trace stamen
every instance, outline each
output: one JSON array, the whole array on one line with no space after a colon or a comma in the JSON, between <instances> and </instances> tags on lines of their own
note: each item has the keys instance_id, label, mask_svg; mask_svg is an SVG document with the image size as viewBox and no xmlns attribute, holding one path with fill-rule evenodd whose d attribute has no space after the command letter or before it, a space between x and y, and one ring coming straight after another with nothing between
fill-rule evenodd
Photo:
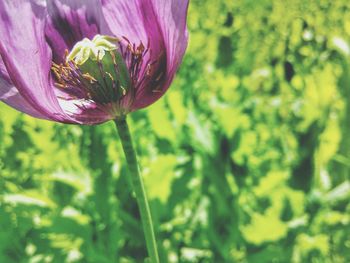
<instances>
[{"instance_id":1,"label":"stamen","mask_svg":"<svg viewBox=\"0 0 350 263\"><path fill-rule=\"evenodd\" d=\"M138 45L130 42L125 36L121 39L105 36L96 35L93 40L84 39L76 44L71 52L65 49L64 58L64 62L60 64L52 63L52 71L56 81L56 87L63 90L75 98L82 99L100 105L104 108L108 107L114 111L128 111L128 109L121 109L121 107L131 107L137 90L149 81L154 92L159 92L160 83L164 78L164 69L155 71L155 67L160 68L162 58L164 58L162 54L154 62L149 58L145 59L150 51L150 42L145 46L141 41ZM127 96L127 101L121 102Z\"/></svg>"},{"instance_id":2,"label":"stamen","mask_svg":"<svg viewBox=\"0 0 350 263\"><path fill-rule=\"evenodd\" d=\"M82 73L83 78L89 81L90 81L91 84L93 84L93 83L98 81L88 73L84 73L83 75Z\"/></svg>"},{"instance_id":3,"label":"stamen","mask_svg":"<svg viewBox=\"0 0 350 263\"><path fill-rule=\"evenodd\" d=\"M113 77L109 72L105 72L106 75L107 73L107 75L110 79L110 80L114 82L114 78Z\"/></svg>"}]
</instances>

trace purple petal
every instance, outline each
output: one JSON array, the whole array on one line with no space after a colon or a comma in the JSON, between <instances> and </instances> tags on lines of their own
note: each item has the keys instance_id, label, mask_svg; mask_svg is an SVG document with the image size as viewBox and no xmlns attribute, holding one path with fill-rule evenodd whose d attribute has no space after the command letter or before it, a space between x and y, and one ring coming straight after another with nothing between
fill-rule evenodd
<instances>
[{"instance_id":1,"label":"purple petal","mask_svg":"<svg viewBox=\"0 0 350 263\"><path fill-rule=\"evenodd\" d=\"M134 0L130 1L116 0L102 0L102 10L111 31L118 37L125 37L132 43L137 45L141 42L150 46L149 56L144 58L145 61L156 62L154 66L155 72L153 78L143 83L136 92L136 99L132 106L132 110L134 110L145 107L157 100L163 95L169 85L178 66L181 60L176 57L179 61L176 66L173 63L177 62L172 57L173 52L172 48L178 49L177 44L169 43L169 54L167 54L168 50L166 46L168 42L180 39L185 43L183 49L179 55L182 58L185 49L187 45L187 35L176 36L182 33L177 31L186 31L186 18L188 1L179 6L183 8L175 14L179 16L174 19L170 4L174 2L177 6L176 1L163 1L170 3L165 3L163 13L157 14L159 7L151 0ZM143 71L148 64L144 64ZM170 59L168 64L165 60Z\"/></svg>"},{"instance_id":2,"label":"purple petal","mask_svg":"<svg viewBox=\"0 0 350 263\"><path fill-rule=\"evenodd\" d=\"M45 116L44 116L37 111L20 95L18 91L13 85L8 75L5 67L1 58L0 56L0 101L2 101L12 107L20 111L28 114L34 117L39 118L45 118Z\"/></svg>"},{"instance_id":3,"label":"purple petal","mask_svg":"<svg viewBox=\"0 0 350 263\"><path fill-rule=\"evenodd\" d=\"M100 0L47 0L47 7L49 15L47 20L46 31L47 40L52 48L54 60L58 63L62 61L66 50L71 50L76 43L84 38L92 39L95 35L100 33L105 30L106 26L102 14Z\"/></svg>"},{"instance_id":4,"label":"purple petal","mask_svg":"<svg viewBox=\"0 0 350 263\"><path fill-rule=\"evenodd\" d=\"M127 37L129 41L133 43L139 44L141 40L144 44L148 42L149 36L147 29L144 25L147 23L145 15L148 14L150 20L155 19L152 7L149 3L148 5L149 0L140 1L138 0L132 0L128 1L122 0L102 0L102 11L109 28L114 35L118 37Z\"/></svg>"},{"instance_id":5,"label":"purple petal","mask_svg":"<svg viewBox=\"0 0 350 263\"><path fill-rule=\"evenodd\" d=\"M46 9L42 6L37 5L33 1L19 0L4 0L0 2L0 52L9 76L12 82L20 94L28 104L47 118L53 120L63 122L75 122L68 115L64 113L59 104L52 88L50 75L51 61L51 55L50 50L45 40L44 31L44 23L46 15Z\"/></svg>"},{"instance_id":6,"label":"purple petal","mask_svg":"<svg viewBox=\"0 0 350 263\"><path fill-rule=\"evenodd\" d=\"M188 33L186 25L187 17L187 13L189 1L187 0L150 0L153 4L154 9L157 16L165 44L167 56L168 74L174 75L179 66L181 62L188 44Z\"/></svg>"},{"instance_id":7,"label":"purple petal","mask_svg":"<svg viewBox=\"0 0 350 263\"><path fill-rule=\"evenodd\" d=\"M133 106L133 110L143 108L153 103L161 97L166 91L170 85L174 77L177 70L181 63L188 44L188 33L186 25L187 17L187 13L189 1L187 0L151 0L154 11L157 17L158 25L162 34L162 38L165 46L166 57L162 59L155 75L156 78L161 76L162 70L165 75L164 80L160 83L155 83L156 89L152 86L152 82L149 84L151 85L150 89L146 87L142 89L137 93L135 102Z\"/></svg>"},{"instance_id":8,"label":"purple petal","mask_svg":"<svg viewBox=\"0 0 350 263\"><path fill-rule=\"evenodd\" d=\"M46 119L48 118L43 115L32 107L20 94L16 88L13 85L10 78L7 73L7 72L4 64L0 56L0 100L19 111L23 112L37 118ZM83 105L82 101L75 101L71 99L67 100L71 97L63 92L59 92L59 90L55 90L57 95L60 97L64 97L66 99L59 99L60 106L68 113L75 117L76 121L80 123L89 124L95 124L102 123L112 118L104 112L99 109L95 107L79 107L75 105Z\"/></svg>"},{"instance_id":9,"label":"purple petal","mask_svg":"<svg viewBox=\"0 0 350 263\"><path fill-rule=\"evenodd\" d=\"M75 99L59 99L59 102L62 108L69 114L74 117L75 121L82 124L91 125L103 123L114 118L110 115L103 111L105 110L100 108L94 103L89 102L85 100Z\"/></svg>"}]
</instances>

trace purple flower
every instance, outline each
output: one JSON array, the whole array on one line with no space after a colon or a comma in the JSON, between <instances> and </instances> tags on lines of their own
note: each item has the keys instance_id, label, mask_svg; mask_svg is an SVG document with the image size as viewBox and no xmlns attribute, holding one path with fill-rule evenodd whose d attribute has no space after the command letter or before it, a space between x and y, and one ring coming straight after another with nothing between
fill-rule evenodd
<instances>
[{"instance_id":1,"label":"purple flower","mask_svg":"<svg viewBox=\"0 0 350 263\"><path fill-rule=\"evenodd\" d=\"M188 0L41 0L1 0L0 8L0 100L18 110L35 117L66 123L95 124L104 122L152 104L164 94L172 81L181 62L188 42L186 23Z\"/></svg>"}]
</instances>

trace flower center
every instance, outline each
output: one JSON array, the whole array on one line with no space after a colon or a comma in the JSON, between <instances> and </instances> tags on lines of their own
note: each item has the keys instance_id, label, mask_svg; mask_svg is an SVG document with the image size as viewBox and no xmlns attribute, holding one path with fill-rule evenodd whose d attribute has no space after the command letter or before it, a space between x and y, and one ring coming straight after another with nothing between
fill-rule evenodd
<instances>
[{"instance_id":1,"label":"flower center","mask_svg":"<svg viewBox=\"0 0 350 263\"><path fill-rule=\"evenodd\" d=\"M131 44L128 40L123 38L124 43L119 39L107 36L97 35L91 40L86 38L76 44L70 52L66 51L65 59L65 63L59 64L53 63L52 70L56 78L56 86L64 91L74 99L82 99L91 101L98 105L108 105L112 103L114 111L118 111L123 110L125 114L130 108L135 96L135 91L150 75L152 64L150 61L143 61L148 51L141 42L139 46Z\"/></svg>"}]
</instances>

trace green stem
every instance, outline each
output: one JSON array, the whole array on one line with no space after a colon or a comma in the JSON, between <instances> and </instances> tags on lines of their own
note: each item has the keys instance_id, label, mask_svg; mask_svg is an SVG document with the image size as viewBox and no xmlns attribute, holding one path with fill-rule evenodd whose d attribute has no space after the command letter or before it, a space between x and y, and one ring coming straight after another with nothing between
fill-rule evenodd
<instances>
[{"instance_id":1,"label":"green stem","mask_svg":"<svg viewBox=\"0 0 350 263\"><path fill-rule=\"evenodd\" d=\"M159 259L156 242L150 210L148 203L146 194L141 175L139 169L135 150L133 146L132 140L126 119L125 117L114 120L121 140L121 141L125 155L128 165L132 183L133 189L135 193L140 212L143 228L145 236L148 253L152 263L159 263Z\"/></svg>"}]
</instances>

